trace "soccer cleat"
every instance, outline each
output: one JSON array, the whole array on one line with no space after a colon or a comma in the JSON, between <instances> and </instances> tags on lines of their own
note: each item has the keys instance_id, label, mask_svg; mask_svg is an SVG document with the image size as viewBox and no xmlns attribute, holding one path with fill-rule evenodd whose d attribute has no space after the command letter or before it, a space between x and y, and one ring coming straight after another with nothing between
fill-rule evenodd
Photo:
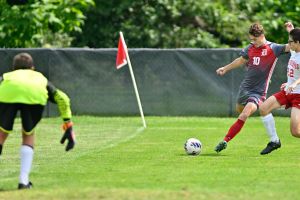
<instances>
[{"instance_id":1,"label":"soccer cleat","mask_svg":"<svg viewBox=\"0 0 300 200\"><path fill-rule=\"evenodd\" d=\"M30 181L27 185L20 183L18 185L18 189L31 189L33 185Z\"/></svg>"},{"instance_id":2,"label":"soccer cleat","mask_svg":"<svg viewBox=\"0 0 300 200\"><path fill-rule=\"evenodd\" d=\"M215 147L215 151L218 153L223 150L227 148L227 142L226 141L222 141Z\"/></svg>"},{"instance_id":3,"label":"soccer cleat","mask_svg":"<svg viewBox=\"0 0 300 200\"><path fill-rule=\"evenodd\" d=\"M266 147L266 148L261 151L260 154L263 155L270 153L274 150L275 150L281 147L281 143L280 140L277 142L269 142Z\"/></svg>"}]
</instances>

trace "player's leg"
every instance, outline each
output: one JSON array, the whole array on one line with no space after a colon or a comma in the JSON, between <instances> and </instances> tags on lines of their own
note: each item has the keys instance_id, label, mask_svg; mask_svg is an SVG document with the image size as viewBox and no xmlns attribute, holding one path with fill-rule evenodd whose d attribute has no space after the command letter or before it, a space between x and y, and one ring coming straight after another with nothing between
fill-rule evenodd
<instances>
[{"instance_id":1,"label":"player's leg","mask_svg":"<svg viewBox=\"0 0 300 200\"><path fill-rule=\"evenodd\" d=\"M21 113L22 125L23 131L22 129L22 134L23 138L22 145L20 151L21 162L20 169L19 183L18 188L21 189L27 189L32 187L32 183L29 180L30 171L31 171L32 162L34 154L34 129L40 120L41 120L44 107L45 106L37 105L30 105L22 104L21 108L20 109Z\"/></svg>"},{"instance_id":2,"label":"player's leg","mask_svg":"<svg viewBox=\"0 0 300 200\"><path fill-rule=\"evenodd\" d=\"M6 140L7 136L8 138L8 133L6 133L0 130L0 155L1 157L3 145Z\"/></svg>"},{"instance_id":3,"label":"player's leg","mask_svg":"<svg viewBox=\"0 0 300 200\"><path fill-rule=\"evenodd\" d=\"M34 133L33 131L29 133L29 132L22 131L22 144L20 150L20 169L19 182L18 189L25 189L30 188L32 187L32 183L29 180L29 176L31 169L34 152Z\"/></svg>"},{"instance_id":4,"label":"player's leg","mask_svg":"<svg viewBox=\"0 0 300 200\"><path fill-rule=\"evenodd\" d=\"M264 155L272 152L272 151L277 149L281 147L281 144L278 136L276 130L275 121L271 111L280 107L281 107L281 104L284 104L285 94L281 92L279 92L270 97L262 104L261 104L259 108L261 117L263 123L270 140L266 147L259 154ZM283 102L282 103L278 103L280 102L276 99L283 99L279 101Z\"/></svg>"},{"instance_id":5,"label":"player's leg","mask_svg":"<svg viewBox=\"0 0 300 200\"><path fill-rule=\"evenodd\" d=\"M224 141L229 142L231 140L239 133L243 126L245 122L248 118L250 116L257 110L257 106L256 104L252 102L248 102L240 114L237 120L230 128L227 134L224 139Z\"/></svg>"},{"instance_id":6,"label":"player's leg","mask_svg":"<svg viewBox=\"0 0 300 200\"><path fill-rule=\"evenodd\" d=\"M262 117L266 116L271 113L271 111L280 107L281 107L281 105L277 100L275 96L270 96L268 99L259 106L259 110L260 114Z\"/></svg>"},{"instance_id":7,"label":"player's leg","mask_svg":"<svg viewBox=\"0 0 300 200\"><path fill-rule=\"evenodd\" d=\"M215 147L215 151L218 152L219 152L226 148L227 147L227 143L231 140L239 133L248 117L252 115L257 109L257 104L253 102L249 102L243 107L243 106L238 104L236 107L238 112L241 111L240 115L239 116L236 122L231 126L223 140ZM241 110L242 106L243 108L242 110Z\"/></svg>"},{"instance_id":8,"label":"player's leg","mask_svg":"<svg viewBox=\"0 0 300 200\"><path fill-rule=\"evenodd\" d=\"M295 137L300 138L300 109L296 107L292 107L291 112L291 113L290 130L292 135Z\"/></svg>"},{"instance_id":9,"label":"player's leg","mask_svg":"<svg viewBox=\"0 0 300 200\"><path fill-rule=\"evenodd\" d=\"M14 119L17 113L17 107L13 104L0 103L0 155L2 154L2 150L5 142L10 132L12 131L13 127Z\"/></svg>"}]
</instances>

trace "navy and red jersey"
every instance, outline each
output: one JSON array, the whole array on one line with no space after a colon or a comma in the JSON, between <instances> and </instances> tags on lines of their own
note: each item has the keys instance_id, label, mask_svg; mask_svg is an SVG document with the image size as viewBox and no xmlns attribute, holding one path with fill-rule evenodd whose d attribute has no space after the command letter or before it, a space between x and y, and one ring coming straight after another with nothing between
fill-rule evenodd
<instances>
[{"instance_id":1,"label":"navy and red jersey","mask_svg":"<svg viewBox=\"0 0 300 200\"><path fill-rule=\"evenodd\" d=\"M248 60L246 67L246 73L244 78L240 86L240 90L246 90L247 92L254 93L258 94L265 98L268 89L269 83L271 77L278 58L281 55L285 53L285 45L278 44L267 41L265 44L259 47L256 47L252 44L248 45L246 48L242 50L240 54L244 59Z\"/></svg>"}]
</instances>

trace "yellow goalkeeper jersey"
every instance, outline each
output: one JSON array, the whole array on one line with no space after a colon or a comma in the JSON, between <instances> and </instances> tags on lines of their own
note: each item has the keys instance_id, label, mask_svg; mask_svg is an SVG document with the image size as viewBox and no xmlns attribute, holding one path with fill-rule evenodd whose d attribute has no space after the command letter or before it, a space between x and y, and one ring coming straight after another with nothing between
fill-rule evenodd
<instances>
[{"instance_id":1,"label":"yellow goalkeeper jersey","mask_svg":"<svg viewBox=\"0 0 300 200\"><path fill-rule=\"evenodd\" d=\"M20 69L14 71L3 74L3 79L0 85L0 102L9 103L14 103L35 104L46 105L48 97L47 85L48 81L46 77L42 74L40 72L34 71L30 69Z\"/></svg>"}]
</instances>

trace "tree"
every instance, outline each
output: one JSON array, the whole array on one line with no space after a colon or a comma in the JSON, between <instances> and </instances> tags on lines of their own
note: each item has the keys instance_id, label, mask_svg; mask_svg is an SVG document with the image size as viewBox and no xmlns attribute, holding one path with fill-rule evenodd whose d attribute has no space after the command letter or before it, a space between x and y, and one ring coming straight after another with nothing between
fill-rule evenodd
<instances>
[{"instance_id":1,"label":"tree","mask_svg":"<svg viewBox=\"0 0 300 200\"><path fill-rule=\"evenodd\" d=\"M264 0L257 2L257 6L253 12L257 12L257 15L253 17L256 20L261 22L264 27L266 31L267 36L270 41L275 41L278 43L287 43L288 36L284 28L284 22L291 21L296 27L299 23L299 19L300 1L281 0Z\"/></svg>"},{"instance_id":2,"label":"tree","mask_svg":"<svg viewBox=\"0 0 300 200\"><path fill-rule=\"evenodd\" d=\"M77 32L81 32L81 27L84 23L85 17L83 13L88 7L94 5L93 0L42 0L36 1L32 0L25 4L19 5L8 4L5 0L0 0L0 4L1 8L0 13L0 46L3 47L68 47L73 39L70 33Z\"/></svg>"},{"instance_id":3,"label":"tree","mask_svg":"<svg viewBox=\"0 0 300 200\"><path fill-rule=\"evenodd\" d=\"M196 1L179 0L175 1L171 0L152 0L136 1L126 0L128 1L113 0L109 2L102 0L96 0L96 7L89 10L87 20L82 35L77 35L74 41L74 46L104 47L111 47L115 46L115 42L119 31L122 30L131 48L132 47L169 48L193 47L206 48L237 46L241 45L242 41L247 38L245 31L250 24L248 20L241 25L239 19L247 19L246 13L242 13L236 8L237 3L232 1L222 0L208 1L204 0Z\"/></svg>"},{"instance_id":4,"label":"tree","mask_svg":"<svg viewBox=\"0 0 300 200\"><path fill-rule=\"evenodd\" d=\"M240 47L249 42L247 32L250 24L257 21L262 23L266 30L268 39L281 43L287 42L287 35L283 26L285 21L290 20L295 23L299 22L299 18L297 13L300 9L300 2L296 1L282 0L253 0L249 1L233 0L215 0L211 1L201 0L196 1L186 0L143 0L139 1L129 0L113 0L109 1L101 0L95 0L96 4L95 8L90 8L87 14L87 20L83 28L83 34L77 34L72 46L105 47L115 47L119 31L123 31L127 42L130 47L167 48L176 48L191 47L204 48L227 47Z\"/></svg>"},{"instance_id":5,"label":"tree","mask_svg":"<svg viewBox=\"0 0 300 200\"><path fill-rule=\"evenodd\" d=\"M135 1L131 0L113 0L109 1L101 0L96 0L96 7L89 10L86 23L83 29L83 35L77 34L74 42L74 46L103 47L114 47L116 39L119 31L123 31L127 41L131 47L171 48L188 46L189 47L218 47L222 46L219 39L209 32L197 27L196 18L192 13L198 10L189 11L190 6L185 5L185 1L181 0L176 1L162 0Z\"/></svg>"}]
</instances>

